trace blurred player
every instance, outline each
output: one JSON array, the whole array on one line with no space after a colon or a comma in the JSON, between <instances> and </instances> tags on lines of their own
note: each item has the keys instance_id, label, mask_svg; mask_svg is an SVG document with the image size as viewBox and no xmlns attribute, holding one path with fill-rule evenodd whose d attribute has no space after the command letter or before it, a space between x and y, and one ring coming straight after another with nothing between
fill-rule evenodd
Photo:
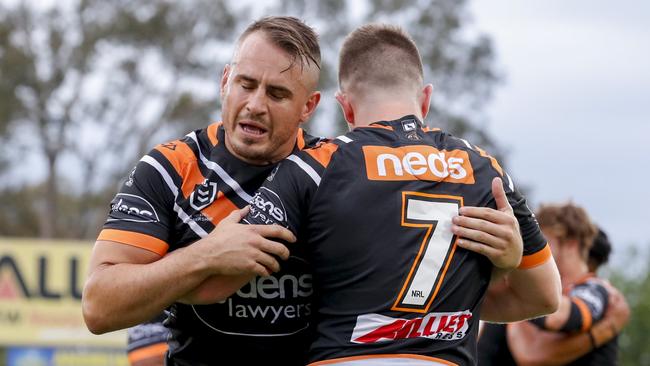
<instances>
[{"instance_id":1,"label":"blurred player","mask_svg":"<svg viewBox=\"0 0 650 366\"><path fill-rule=\"evenodd\" d=\"M507 327L500 325L486 325L479 343L480 365L566 365L612 365L616 363L616 337L629 318L629 309L621 294L605 282L594 277L587 267L587 253L591 253L592 242L597 230L583 209L571 204L542 206L537 216L543 231L552 247L562 277L565 294L562 299L560 309L554 314L528 322L514 324ZM603 240L607 237L600 234L600 245L608 246ZM604 317L603 320L592 326L592 323Z\"/></svg>"},{"instance_id":2,"label":"blurred player","mask_svg":"<svg viewBox=\"0 0 650 366\"><path fill-rule=\"evenodd\" d=\"M496 160L474 145L436 129L425 128L422 122L428 111L432 87L423 85L422 65L417 48L408 35L398 28L384 25L367 25L356 30L346 38L340 54L339 75L340 89L337 98L346 119L354 131L315 148L294 153L277 167L254 197L246 221L253 224L278 224L289 228L299 238L298 245L313 268L316 313L316 337L310 349L310 361L316 364L369 365L426 364L432 365L475 364L476 335L483 297L495 268L509 271L510 290L518 296L505 296L486 310L486 318L534 316L555 311L559 295L559 277L548 246L525 202ZM491 233L472 228L488 213L515 224L513 209L523 234L523 260L521 245L513 250L498 231Z\"/></svg>"}]
</instances>

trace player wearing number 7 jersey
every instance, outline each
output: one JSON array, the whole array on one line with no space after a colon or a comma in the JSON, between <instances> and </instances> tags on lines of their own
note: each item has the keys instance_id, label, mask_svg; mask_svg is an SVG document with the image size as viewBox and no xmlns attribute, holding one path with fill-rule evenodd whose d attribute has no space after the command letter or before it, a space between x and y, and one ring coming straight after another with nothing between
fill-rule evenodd
<instances>
[{"instance_id":1,"label":"player wearing number 7 jersey","mask_svg":"<svg viewBox=\"0 0 650 366\"><path fill-rule=\"evenodd\" d=\"M507 198L519 222L524 243L522 266L546 269L551 287L557 275L547 244L525 202L496 160L474 145L436 129L430 129L421 124L428 111L431 86L422 87L422 68L417 48L403 31L390 26L370 25L356 30L346 39L340 58L340 92L337 97L348 122L355 127L353 131L312 149L294 153L277 167L253 198L250 211L244 220L252 224L279 224L288 228L298 237L298 243L290 246L293 256L303 250L313 270L316 317L316 336L310 348L310 361L315 364L366 365L434 364L445 365L468 365L476 363L476 339L482 301L489 285L494 265L487 256L459 247L452 229L452 220L463 206L497 207L492 192L492 179L503 178Z\"/></svg>"}]
</instances>

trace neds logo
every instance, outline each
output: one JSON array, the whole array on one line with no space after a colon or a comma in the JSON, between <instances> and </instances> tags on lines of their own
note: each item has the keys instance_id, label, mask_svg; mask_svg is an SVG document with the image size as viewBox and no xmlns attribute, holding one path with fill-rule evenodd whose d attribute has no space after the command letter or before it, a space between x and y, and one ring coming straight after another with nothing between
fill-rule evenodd
<instances>
[{"instance_id":1,"label":"neds logo","mask_svg":"<svg viewBox=\"0 0 650 366\"><path fill-rule=\"evenodd\" d=\"M460 150L442 151L428 145L415 145L394 148L379 146L364 146L363 151L365 159L368 180L400 181L405 180L418 180L441 181L455 183L474 184L473 170L467 152Z\"/></svg>"}]
</instances>

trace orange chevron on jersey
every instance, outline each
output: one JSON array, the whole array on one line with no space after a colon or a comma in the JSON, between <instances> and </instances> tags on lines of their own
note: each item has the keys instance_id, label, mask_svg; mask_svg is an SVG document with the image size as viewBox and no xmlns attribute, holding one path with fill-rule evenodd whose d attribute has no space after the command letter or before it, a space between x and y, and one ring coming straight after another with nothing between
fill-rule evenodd
<instances>
[{"instance_id":1,"label":"orange chevron on jersey","mask_svg":"<svg viewBox=\"0 0 650 366\"><path fill-rule=\"evenodd\" d=\"M460 150L439 150L432 146L424 145L412 145L393 148L384 146L363 146L363 150L368 180L395 181L419 180L432 181L442 181L451 183L470 184L475 184L473 169L467 152Z\"/></svg>"}]
</instances>

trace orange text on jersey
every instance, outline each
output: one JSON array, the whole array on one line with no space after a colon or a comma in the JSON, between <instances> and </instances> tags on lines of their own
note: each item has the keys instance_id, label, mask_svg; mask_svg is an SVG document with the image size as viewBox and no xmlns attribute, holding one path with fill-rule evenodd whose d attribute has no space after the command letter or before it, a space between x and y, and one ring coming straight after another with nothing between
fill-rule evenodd
<instances>
[{"instance_id":1,"label":"orange text on jersey","mask_svg":"<svg viewBox=\"0 0 650 366\"><path fill-rule=\"evenodd\" d=\"M420 180L435 181L442 181L452 183L471 184L475 183L472 167L467 152L460 150L439 150L429 145L413 145L393 148L382 146L363 146L367 174L368 180L395 181Z\"/></svg>"}]
</instances>

